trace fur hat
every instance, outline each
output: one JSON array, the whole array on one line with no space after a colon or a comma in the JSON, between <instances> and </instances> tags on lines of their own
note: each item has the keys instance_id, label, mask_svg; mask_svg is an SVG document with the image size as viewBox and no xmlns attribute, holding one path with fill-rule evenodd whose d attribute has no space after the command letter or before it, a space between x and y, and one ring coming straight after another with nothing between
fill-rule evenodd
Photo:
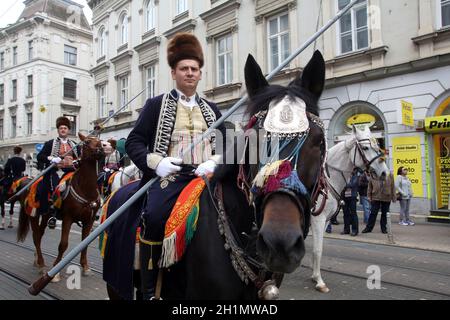
<instances>
[{"instance_id":1,"label":"fur hat","mask_svg":"<svg viewBox=\"0 0 450 320\"><path fill-rule=\"evenodd\" d=\"M19 146L15 146L13 149L14 154L20 154L22 152L22 148Z\"/></svg>"},{"instance_id":2,"label":"fur hat","mask_svg":"<svg viewBox=\"0 0 450 320\"><path fill-rule=\"evenodd\" d=\"M115 149L116 149L117 141L113 139L109 139L106 141L110 143L112 148Z\"/></svg>"},{"instance_id":3,"label":"fur hat","mask_svg":"<svg viewBox=\"0 0 450 320\"><path fill-rule=\"evenodd\" d=\"M59 117L58 119L57 117L56 124L56 128L58 129L61 125L65 125L66 126L70 129L71 129L71 124L69 119L65 117Z\"/></svg>"},{"instance_id":4,"label":"fur hat","mask_svg":"<svg viewBox=\"0 0 450 320\"><path fill-rule=\"evenodd\" d=\"M180 60L187 59L193 59L198 61L201 69L204 65L204 61L203 52L200 43L197 38L193 34L187 33L178 33L171 39L168 45L167 50L167 57L169 66L173 69L175 69L176 65Z\"/></svg>"}]
</instances>

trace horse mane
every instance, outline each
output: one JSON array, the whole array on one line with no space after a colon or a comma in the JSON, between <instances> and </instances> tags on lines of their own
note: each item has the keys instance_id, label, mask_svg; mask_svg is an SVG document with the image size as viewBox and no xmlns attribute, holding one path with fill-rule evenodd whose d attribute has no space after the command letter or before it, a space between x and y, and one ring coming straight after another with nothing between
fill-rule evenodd
<instances>
[{"instance_id":1,"label":"horse mane","mask_svg":"<svg viewBox=\"0 0 450 320\"><path fill-rule=\"evenodd\" d=\"M313 94L309 92L305 89L296 85L292 85L285 87L278 85L270 85L259 90L257 94L250 98L250 102L247 107L246 114L250 115L250 117L261 111L268 109L270 102L275 101L277 102L282 100L285 96L289 96L290 98L294 99L298 97L305 101L306 105L306 111L311 113L319 117L319 112L317 102L317 98L315 98Z\"/></svg>"}]
</instances>

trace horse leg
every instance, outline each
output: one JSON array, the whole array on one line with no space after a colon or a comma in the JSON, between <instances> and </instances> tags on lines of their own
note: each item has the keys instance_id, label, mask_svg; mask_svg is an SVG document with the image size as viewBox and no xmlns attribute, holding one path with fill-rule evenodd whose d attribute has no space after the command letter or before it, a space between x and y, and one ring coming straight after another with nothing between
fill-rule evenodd
<instances>
[{"instance_id":1,"label":"horse leg","mask_svg":"<svg viewBox=\"0 0 450 320\"><path fill-rule=\"evenodd\" d=\"M3 199L0 199L3 201L0 201L1 213L1 217L2 219L0 227L0 230L4 230L5 228L5 205ZM1 194L0 196L1 198Z\"/></svg>"},{"instance_id":2,"label":"horse leg","mask_svg":"<svg viewBox=\"0 0 450 320\"><path fill-rule=\"evenodd\" d=\"M90 276L92 273L88 265L87 258L87 247L81 252L80 261L80 266L81 264L83 270L82 271L83 276ZM82 241L90 234L93 223L94 222L90 221L89 222L85 224L83 222L82 233Z\"/></svg>"},{"instance_id":3,"label":"horse leg","mask_svg":"<svg viewBox=\"0 0 450 320\"><path fill-rule=\"evenodd\" d=\"M321 277L320 268L323 246L323 240L326 222L326 217L325 213L320 215L311 217L311 225L313 236L313 253L312 257L313 267L313 272L312 279L316 284L315 289L323 293L329 292L329 290Z\"/></svg>"},{"instance_id":4,"label":"horse leg","mask_svg":"<svg viewBox=\"0 0 450 320\"><path fill-rule=\"evenodd\" d=\"M36 266L39 270L40 274L44 273L46 265L45 264L41 249L41 241L43 234L39 224L39 216L35 217L31 217L30 220L30 225L31 225L33 241L36 249L35 256L34 266Z\"/></svg>"},{"instance_id":5,"label":"horse leg","mask_svg":"<svg viewBox=\"0 0 450 320\"><path fill-rule=\"evenodd\" d=\"M67 250L68 246L69 235L71 226L73 222L72 221L67 215L63 216L61 236L61 239L58 248L58 255L53 265L54 266L59 263L62 259L64 252ZM60 279L60 275L59 273L53 278L52 282L58 282L62 279Z\"/></svg>"},{"instance_id":6,"label":"horse leg","mask_svg":"<svg viewBox=\"0 0 450 320\"><path fill-rule=\"evenodd\" d=\"M10 222L8 226L8 228L13 228L13 220L14 208L15 202L12 202L10 205L10 209L9 213L10 217Z\"/></svg>"}]
</instances>

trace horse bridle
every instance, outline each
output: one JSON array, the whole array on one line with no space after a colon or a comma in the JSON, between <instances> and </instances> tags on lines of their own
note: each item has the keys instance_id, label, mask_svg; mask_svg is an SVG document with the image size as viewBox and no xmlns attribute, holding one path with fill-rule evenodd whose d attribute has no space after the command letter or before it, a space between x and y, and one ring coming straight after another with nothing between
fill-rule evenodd
<instances>
[{"instance_id":1,"label":"horse bridle","mask_svg":"<svg viewBox=\"0 0 450 320\"><path fill-rule=\"evenodd\" d=\"M378 159L384 156L384 155L381 151L375 150L372 146L371 139L367 138L368 139L362 139L360 140L356 139L355 146L355 150L353 160L353 165L357 164L356 163L356 158L357 150L364 164L368 170L369 170L372 163ZM368 160L361 146L361 142L366 142L364 141L368 141L370 146L377 154L375 157L370 160Z\"/></svg>"}]
</instances>

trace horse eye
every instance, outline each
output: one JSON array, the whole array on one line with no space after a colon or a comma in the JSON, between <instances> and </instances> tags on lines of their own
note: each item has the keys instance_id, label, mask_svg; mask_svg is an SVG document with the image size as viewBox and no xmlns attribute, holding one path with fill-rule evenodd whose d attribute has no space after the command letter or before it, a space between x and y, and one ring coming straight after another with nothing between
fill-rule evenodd
<instances>
[{"instance_id":1,"label":"horse eye","mask_svg":"<svg viewBox=\"0 0 450 320\"><path fill-rule=\"evenodd\" d=\"M368 151L369 149L370 148L366 146L362 148L364 151Z\"/></svg>"}]
</instances>

